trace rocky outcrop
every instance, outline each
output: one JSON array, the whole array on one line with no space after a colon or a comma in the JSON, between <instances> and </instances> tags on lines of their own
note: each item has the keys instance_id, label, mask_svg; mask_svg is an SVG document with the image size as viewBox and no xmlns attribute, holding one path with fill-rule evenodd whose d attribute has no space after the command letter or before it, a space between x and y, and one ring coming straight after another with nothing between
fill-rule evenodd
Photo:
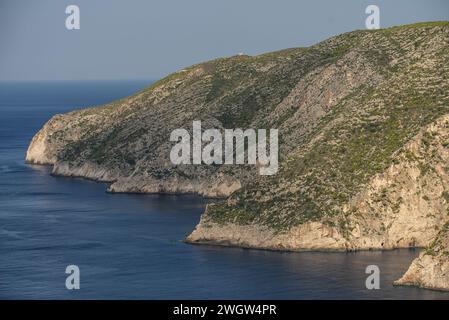
<instances>
[{"instance_id":1,"label":"rocky outcrop","mask_svg":"<svg viewBox=\"0 0 449 320\"><path fill-rule=\"evenodd\" d=\"M172 74L133 96L103 106L75 111L51 118L31 141L26 157L28 162L53 165L53 175L78 176L111 183L110 192L195 193L212 198L226 198L208 206L197 227L186 240L192 243L208 243L283 250L341 250L384 249L431 246L441 235L448 219L449 183L449 118L449 25L446 21L397 27L383 30L353 32L334 37L308 48L294 48L253 57L237 56L201 63ZM184 128L191 132L193 120L201 120L202 129L249 128L279 129L279 172L272 176L259 176L255 167L248 165L175 165L168 159L173 142L168 139L173 129ZM428 250L412 266L400 283L410 283L433 288L446 288L445 254L430 255Z\"/></svg>"},{"instance_id":2,"label":"rocky outcrop","mask_svg":"<svg viewBox=\"0 0 449 320\"><path fill-rule=\"evenodd\" d=\"M448 291L449 289L449 223L446 223L436 238L425 251L422 252L418 258L414 260L408 270L400 279L395 282L396 285L411 285L431 289Z\"/></svg>"},{"instance_id":3,"label":"rocky outcrop","mask_svg":"<svg viewBox=\"0 0 449 320\"><path fill-rule=\"evenodd\" d=\"M250 248L277 250L299 251L314 250L337 251L343 251L348 250L348 243L344 237L334 228L319 222L309 222L299 226L295 226L286 232L279 233L268 227L255 224L248 224L244 225L232 223L220 224L212 222L207 220L207 209L202 219L193 232L186 238L186 242L201 244L211 244L227 246L236 246Z\"/></svg>"}]
</instances>

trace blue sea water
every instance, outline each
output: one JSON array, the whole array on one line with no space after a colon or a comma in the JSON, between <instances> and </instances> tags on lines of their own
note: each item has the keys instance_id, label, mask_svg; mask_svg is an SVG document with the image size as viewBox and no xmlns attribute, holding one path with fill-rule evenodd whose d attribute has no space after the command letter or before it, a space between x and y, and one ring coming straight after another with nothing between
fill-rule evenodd
<instances>
[{"instance_id":1,"label":"blue sea water","mask_svg":"<svg viewBox=\"0 0 449 320\"><path fill-rule=\"evenodd\" d=\"M393 287L391 283L403 273L419 252L414 250L403 250L348 253L291 253L184 244L182 240L195 227L207 201L195 196L112 194L105 193L107 185L79 179L52 177L50 168L25 164L24 159L27 147L33 135L52 115L74 109L103 103L129 95L148 85L149 81L113 81L89 82L32 82L0 83L0 299L95 299L99 298L138 299L399 299L448 299L449 294L409 287ZM365 286L365 267L372 264L378 265L381 272L381 290L367 290ZM65 286L65 267L72 264L79 266L81 274L81 289L68 291Z\"/></svg>"}]
</instances>

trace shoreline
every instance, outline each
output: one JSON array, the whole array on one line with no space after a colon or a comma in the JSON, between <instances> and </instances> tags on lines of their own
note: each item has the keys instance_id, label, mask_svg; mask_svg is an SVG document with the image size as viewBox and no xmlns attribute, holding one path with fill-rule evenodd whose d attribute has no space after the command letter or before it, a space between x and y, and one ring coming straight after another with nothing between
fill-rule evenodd
<instances>
[{"instance_id":1,"label":"shoreline","mask_svg":"<svg viewBox=\"0 0 449 320\"><path fill-rule=\"evenodd\" d=\"M256 250L276 252L288 252L295 253L308 252L331 253L349 253L347 254L362 252L387 252L391 251L400 250L419 251L425 249L424 247L405 247L383 248L371 248L345 249L319 248L315 249L306 249L308 248L300 249L301 248L296 249L282 248L264 247L248 246L233 244L228 241L215 241L211 240L197 241L191 241L186 238L183 242L190 245L209 246L214 246L234 248L239 248L251 250Z\"/></svg>"},{"instance_id":2,"label":"shoreline","mask_svg":"<svg viewBox=\"0 0 449 320\"><path fill-rule=\"evenodd\" d=\"M115 191L110 189L111 185L118 180L105 180L97 178L80 175L72 174L65 174L57 173L53 172L54 164L42 163L35 163L25 160L24 164L32 166L37 166L49 168L52 171L48 173L51 177L64 178L70 178L83 180L107 185L105 192L111 194L137 194L158 195L181 196L186 195L193 196L197 196L207 200L207 199L216 200L223 200L227 197L214 197L201 194L197 192L158 192L136 191Z\"/></svg>"}]
</instances>

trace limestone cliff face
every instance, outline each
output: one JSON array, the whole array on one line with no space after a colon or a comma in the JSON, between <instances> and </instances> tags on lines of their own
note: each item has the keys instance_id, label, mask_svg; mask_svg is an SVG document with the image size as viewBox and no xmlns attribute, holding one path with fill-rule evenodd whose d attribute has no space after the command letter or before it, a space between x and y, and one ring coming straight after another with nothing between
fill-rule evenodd
<instances>
[{"instance_id":1,"label":"limestone cliff face","mask_svg":"<svg viewBox=\"0 0 449 320\"><path fill-rule=\"evenodd\" d=\"M232 223L220 224L207 220L207 209L202 219L193 232L187 237L186 241L190 243L213 244L227 246L236 246L248 248L254 248L276 250L301 251L321 250L330 251L345 251L349 249L347 240L341 235L337 229L319 222L309 222L293 227L287 231L280 233L273 229L263 225L253 224L240 224Z\"/></svg>"},{"instance_id":2,"label":"limestone cliff face","mask_svg":"<svg viewBox=\"0 0 449 320\"><path fill-rule=\"evenodd\" d=\"M33 138L27 151L26 160L31 163L48 165L46 164L54 164L56 161L58 153L60 152L65 145L67 141L61 141L63 142L58 144L54 143L50 143L52 134L59 131L63 128L65 124L65 120L64 116L60 115L56 115L45 124L45 125Z\"/></svg>"},{"instance_id":3,"label":"limestone cliff face","mask_svg":"<svg viewBox=\"0 0 449 320\"><path fill-rule=\"evenodd\" d=\"M51 164L55 175L76 176L110 182L110 192L195 193L205 196L225 199L209 205L200 222L186 241L192 242L287 250L338 250L387 249L430 245L444 233L442 228L448 220L449 152L449 23L443 22L412 25L373 31L357 31L335 37L308 48L289 49L253 57L238 56L201 63L172 74L133 96L103 106L75 111L51 118L31 141L26 158L30 163ZM245 165L173 165L168 157L173 143L169 141L171 131L178 128L191 129L193 120L201 120L203 129L248 128L279 129L279 172L272 176L259 176L255 167ZM412 266L402 282L444 288L446 254L422 255Z\"/></svg>"},{"instance_id":4,"label":"limestone cliff face","mask_svg":"<svg viewBox=\"0 0 449 320\"><path fill-rule=\"evenodd\" d=\"M419 257L413 261L407 272L394 284L398 285L412 285L430 289L443 290L448 291L449 289L449 223L446 223L438 234L436 238L425 251L421 253Z\"/></svg>"},{"instance_id":5,"label":"limestone cliff face","mask_svg":"<svg viewBox=\"0 0 449 320\"><path fill-rule=\"evenodd\" d=\"M421 252L420 257L414 260L404 276L395 282L396 285L405 285L416 286L429 289L445 291L449 291L449 260L447 256L435 257Z\"/></svg>"}]
</instances>

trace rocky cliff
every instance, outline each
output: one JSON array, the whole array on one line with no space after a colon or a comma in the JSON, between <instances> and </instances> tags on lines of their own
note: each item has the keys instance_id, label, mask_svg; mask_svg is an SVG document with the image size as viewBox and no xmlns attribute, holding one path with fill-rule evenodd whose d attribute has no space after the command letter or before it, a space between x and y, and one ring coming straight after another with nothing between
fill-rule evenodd
<instances>
[{"instance_id":1,"label":"rocky cliff","mask_svg":"<svg viewBox=\"0 0 449 320\"><path fill-rule=\"evenodd\" d=\"M418 258L414 260L408 270L400 279L394 283L398 285L412 285L432 289L449 291L449 223L446 222L442 227L436 237L426 249L426 250L422 252Z\"/></svg>"},{"instance_id":2,"label":"rocky cliff","mask_svg":"<svg viewBox=\"0 0 449 320\"><path fill-rule=\"evenodd\" d=\"M26 158L28 162L53 165L53 174L79 176L111 183L110 192L140 192L197 193L204 196L225 199L209 205L196 228L187 239L188 242L289 250L338 250L385 249L420 246L428 248L412 265L399 283L435 288L448 288L446 227L449 217L449 22L435 22L371 31L355 31L332 38L308 48L289 49L253 57L238 56L201 63L175 73L131 97L102 106L75 111L51 118L31 141ZM171 131L177 128L191 128L193 120L201 120L203 129L248 128L279 128L279 172L272 176L259 176L255 167L248 165L173 165L168 157L173 143L169 139Z\"/></svg>"}]
</instances>

